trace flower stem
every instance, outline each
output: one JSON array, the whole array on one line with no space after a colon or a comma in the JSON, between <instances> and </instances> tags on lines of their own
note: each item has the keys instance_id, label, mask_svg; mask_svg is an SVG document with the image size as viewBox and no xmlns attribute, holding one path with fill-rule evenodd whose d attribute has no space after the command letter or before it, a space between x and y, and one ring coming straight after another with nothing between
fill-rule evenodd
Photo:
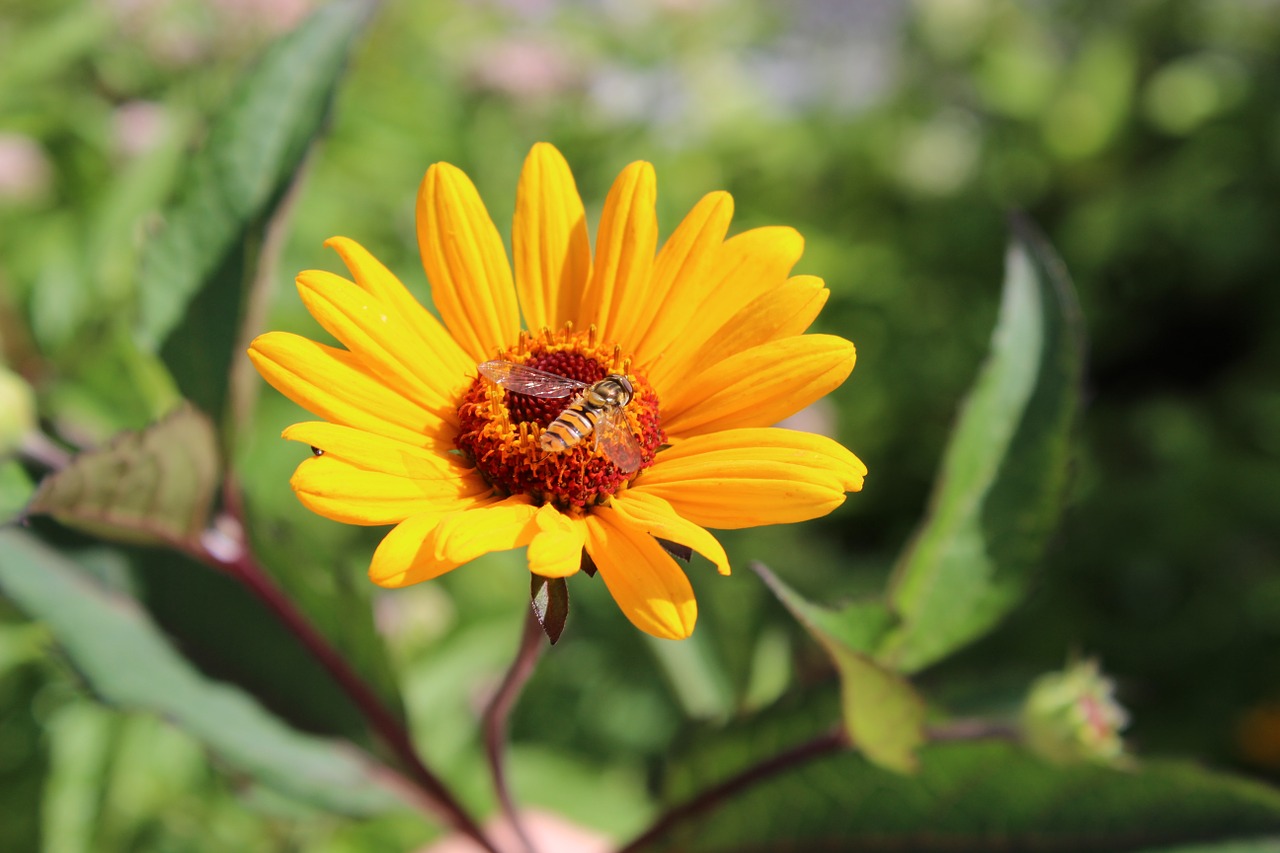
<instances>
[{"instance_id":1,"label":"flower stem","mask_svg":"<svg viewBox=\"0 0 1280 853\"><path fill-rule=\"evenodd\" d=\"M718 784L707 789L662 814L647 830L620 849L616 853L633 853L660 839L674 827L694 816L713 809L731 796L791 767L824 755L844 749L848 743L841 728L837 728L754 765Z\"/></svg>"},{"instance_id":2,"label":"flower stem","mask_svg":"<svg viewBox=\"0 0 1280 853\"><path fill-rule=\"evenodd\" d=\"M210 534L192 546L193 556L238 581L257 597L320 664L358 709L375 735L394 754L418 789L423 793L439 815L457 831L468 837L487 853L500 853L469 813L440 779L419 757L406 727L344 657L319 631L258 563L244 539L239 521L239 502L232 483L228 481L226 490L229 515L223 516Z\"/></svg>"},{"instance_id":3,"label":"flower stem","mask_svg":"<svg viewBox=\"0 0 1280 853\"><path fill-rule=\"evenodd\" d=\"M645 832L620 849L616 853L633 853L660 839L674 827L690 818L714 809L731 796L780 772L826 754L848 748L849 742L842 729L838 727L823 735L771 757L700 793L660 815ZM1019 733L1016 723L1000 719L974 718L958 718L927 728L926 737L929 742L948 742L993 739L1017 740Z\"/></svg>"},{"instance_id":4,"label":"flower stem","mask_svg":"<svg viewBox=\"0 0 1280 853\"><path fill-rule=\"evenodd\" d=\"M508 718L524 686L533 673L543 646L543 631L531 608L525 622L517 654L498 689L483 713L482 724L486 753L499 803L505 817L528 853L536 853L536 847L524 827L514 803L506 780L504 751Z\"/></svg>"},{"instance_id":5,"label":"flower stem","mask_svg":"<svg viewBox=\"0 0 1280 853\"><path fill-rule=\"evenodd\" d=\"M31 430L23 436L18 451L22 457L39 465L49 471L60 471L68 465L72 455L44 433L38 430Z\"/></svg>"},{"instance_id":6,"label":"flower stem","mask_svg":"<svg viewBox=\"0 0 1280 853\"><path fill-rule=\"evenodd\" d=\"M948 720L926 729L926 737L931 742L948 742L995 739L1002 740L1017 741L1021 736L1020 728L1016 722L1011 720L974 717Z\"/></svg>"}]
</instances>

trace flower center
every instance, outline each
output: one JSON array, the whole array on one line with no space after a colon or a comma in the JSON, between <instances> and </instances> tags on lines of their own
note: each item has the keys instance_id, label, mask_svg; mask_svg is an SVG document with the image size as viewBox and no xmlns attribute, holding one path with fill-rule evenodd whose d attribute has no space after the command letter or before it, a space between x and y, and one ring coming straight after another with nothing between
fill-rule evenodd
<instances>
[{"instance_id":1,"label":"flower center","mask_svg":"<svg viewBox=\"0 0 1280 853\"><path fill-rule=\"evenodd\" d=\"M455 442L490 484L509 494L527 494L566 509L599 503L616 493L650 463L665 437L661 429L658 398L643 375L631 371L629 362L614 345L597 341L594 327L580 333L567 326L562 332L522 333L517 345L500 353L497 360L508 365L520 365L580 383L571 390L556 390L557 397L515 392L516 382L480 375L465 392L459 407L460 431ZM634 448L639 462L628 464L622 445Z\"/></svg>"}]
</instances>

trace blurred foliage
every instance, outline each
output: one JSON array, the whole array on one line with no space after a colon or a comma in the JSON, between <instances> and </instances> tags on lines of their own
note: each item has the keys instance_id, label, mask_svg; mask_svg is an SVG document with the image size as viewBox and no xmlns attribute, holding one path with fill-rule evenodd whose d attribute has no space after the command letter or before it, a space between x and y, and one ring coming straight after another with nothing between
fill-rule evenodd
<instances>
[{"instance_id":1,"label":"blurred foliage","mask_svg":"<svg viewBox=\"0 0 1280 853\"><path fill-rule=\"evenodd\" d=\"M650 809L647 772L691 720L718 720L831 676L827 664L745 565L760 558L809 599L829 603L880 588L921 512L961 395L976 373L996 313L1008 209L1022 209L1043 226L1075 277L1089 334L1089 364L1066 521L1029 600L990 637L923 674L931 693L964 712L1012 706L1017 685L1082 650L1115 675L1140 753L1187 756L1280 779L1280 382L1279 293L1280 175L1280 7L1275 2L926 0L887 2L712 0L582 3L561 0L398 1L382 5L342 82L328 137L313 153L277 264L269 327L317 333L287 281L297 269L337 266L320 242L338 232L361 241L422 294L412 217L414 190L429 162L448 159L471 174L500 226L510 222L517 170L532 141L555 141L573 166L592 220L617 169L638 157L655 162L665 231L707 190L729 189L738 206L735 228L785 222L807 237L800 271L825 277L833 295L817 326L857 342L861 364L807 425L833 431L869 464L868 487L827 520L723 536L738 573L726 581L695 560L690 569L702 608L699 632L675 652L644 639L620 618L599 584L575 578L567 632L531 682L514 719L516 793L584 824L622 834L641 827ZM33 385L47 429L73 446L94 445L167 412L178 390L158 356L135 340L141 249L162 205L178 196L182 161L209 134L241 71L307 7L305 1L5 0L0 6L0 342L4 362ZM86 702L39 628L0 609L0 790L4 812L40 818L0 826L0 848L71 850L377 849L418 844L428 831L402 814L351 824L266 794L244 793L202 761L194 741L150 719ZM390 644L407 712L428 756L472 803L490 798L473 729L478 700L511 658L527 587L519 555L497 555L421 588L373 596L361 577L378 534L309 518L286 486L295 458L277 436L298 410L269 394L234 450L265 558L313 613L335 596L372 613ZM19 506L34 472L0 467L0 507ZM320 618L352 651L368 633L334 612ZM125 586L145 576L78 557Z\"/></svg>"}]
</instances>

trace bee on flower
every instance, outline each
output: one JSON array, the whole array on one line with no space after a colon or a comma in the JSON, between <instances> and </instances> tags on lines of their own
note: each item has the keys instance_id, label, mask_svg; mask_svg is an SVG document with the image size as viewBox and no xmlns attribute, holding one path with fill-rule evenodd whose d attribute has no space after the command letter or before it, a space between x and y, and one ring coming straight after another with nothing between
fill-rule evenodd
<instances>
[{"instance_id":1,"label":"bee on flower","mask_svg":"<svg viewBox=\"0 0 1280 853\"><path fill-rule=\"evenodd\" d=\"M318 449L300 464L290 484L303 504L325 517L351 524L395 525L372 555L370 578L388 588L432 579L491 551L526 547L530 572L553 579L571 576L590 558L621 610L639 629L662 638L683 639L695 628L697 606L687 577L659 540L700 552L726 575L729 560L709 530L803 521L829 513L862 486L866 466L830 438L772 426L841 385L854 366L855 347L838 336L805 333L829 295L820 278L790 275L804 245L799 233L787 227L758 228L727 238L733 207L730 195L714 191L699 202L659 249L652 165L637 161L622 171L607 197L592 251L581 200L567 163L555 148L542 142L532 148L520 177L509 262L500 236L469 178L448 163L432 165L421 184L416 208L419 246L439 321L378 261L350 238L330 239L353 279L312 269L298 276L299 293L312 316L344 346L336 348L280 331L261 335L249 348L254 365L271 385L322 420L291 425L283 436Z\"/></svg>"},{"instance_id":2,"label":"bee on flower","mask_svg":"<svg viewBox=\"0 0 1280 853\"><path fill-rule=\"evenodd\" d=\"M561 453L570 451L590 436L602 456L624 472L633 472L639 467L643 452L623 414L623 409L634 398L634 388L625 375L611 374L598 382L589 384L507 361L490 361L480 365L479 369L486 377L511 391L528 396L548 398L564 398L576 394L563 412L547 425L538 442L544 451Z\"/></svg>"}]
</instances>

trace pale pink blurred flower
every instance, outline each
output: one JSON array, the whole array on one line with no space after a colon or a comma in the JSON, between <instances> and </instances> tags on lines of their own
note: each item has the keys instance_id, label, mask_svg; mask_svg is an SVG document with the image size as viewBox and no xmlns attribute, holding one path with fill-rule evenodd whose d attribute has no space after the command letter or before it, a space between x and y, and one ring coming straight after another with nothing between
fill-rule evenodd
<instances>
[{"instance_id":1,"label":"pale pink blurred flower","mask_svg":"<svg viewBox=\"0 0 1280 853\"><path fill-rule=\"evenodd\" d=\"M36 140L29 136L17 133L0 133L0 201L15 202L28 202L37 200L46 194L52 182L52 168L43 148Z\"/></svg>"},{"instance_id":2,"label":"pale pink blurred flower","mask_svg":"<svg viewBox=\"0 0 1280 853\"><path fill-rule=\"evenodd\" d=\"M717 0L652 0L653 4L660 9L676 13L686 14L701 13L716 4Z\"/></svg>"},{"instance_id":3,"label":"pale pink blurred flower","mask_svg":"<svg viewBox=\"0 0 1280 853\"><path fill-rule=\"evenodd\" d=\"M605 853L613 846L607 838L594 832L573 824L554 814L530 810L522 813L521 820L535 848L548 853ZM525 848L506 820L492 823L487 829L489 836L500 851L519 851ZM463 836L452 835L423 849L418 853L482 853L481 849L470 839Z\"/></svg>"},{"instance_id":4,"label":"pale pink blurred flower","mask_svg":"<svg viewBox=\"0 0 1280 853\"><path fill-rule=\"evenodd\" d=\"M561 92L575 85L580 75L576 63L567 55L566 46L528 37L511 37L479 47L475 52L469 74L476 88L494 91L515 99L543 97Z\"/></svg>"},{"instance_id":5,"label":"pale pink blurred flower","mask_svg":"<svg viewBox=\"0 0 1280 853\"><path fill-rule=\"evenodd\" d=\"M314 0L140 0L99 0L115 18L126 38L136 41L155 59L175 66L188 66L223 54L236 54L293 29L316 6Z\"/></svg>"},{"instance_id":6,"label":"pale pink blurred flower","mask_svg":"<svg viewBox=\"0 0 1280 853\"><path fill-rule=\"evenodd\" d=\"M124 103L115 110L113 117L113 134L114 150L124 159L131 159L154 149L162 139L168 124L168 115L164 107L155 101L135 100Z\"/></svg>"},{"instance_id":7,"label":"pale pink blurred flower","mask_svg":"<svg viewBox=\"0 0 1280 853\"><path fill-rule=\"evenodd\" d=\"M270 34L280 34L295 28L313 8L313 0L205 0L218 13L224 22L234 27L243 27Z\"/></svg>"},{"instance_id":8,"label":"pale pink blurred flower","mask_svg":"<svg viewBox=\"0 0 1280 853\"><path fill-rule=\"evenodd\" d=\"M555 11L558 0L496 0L493 4L512 13L528 19L545 17Z\"/></svg>"}]
</instances>

